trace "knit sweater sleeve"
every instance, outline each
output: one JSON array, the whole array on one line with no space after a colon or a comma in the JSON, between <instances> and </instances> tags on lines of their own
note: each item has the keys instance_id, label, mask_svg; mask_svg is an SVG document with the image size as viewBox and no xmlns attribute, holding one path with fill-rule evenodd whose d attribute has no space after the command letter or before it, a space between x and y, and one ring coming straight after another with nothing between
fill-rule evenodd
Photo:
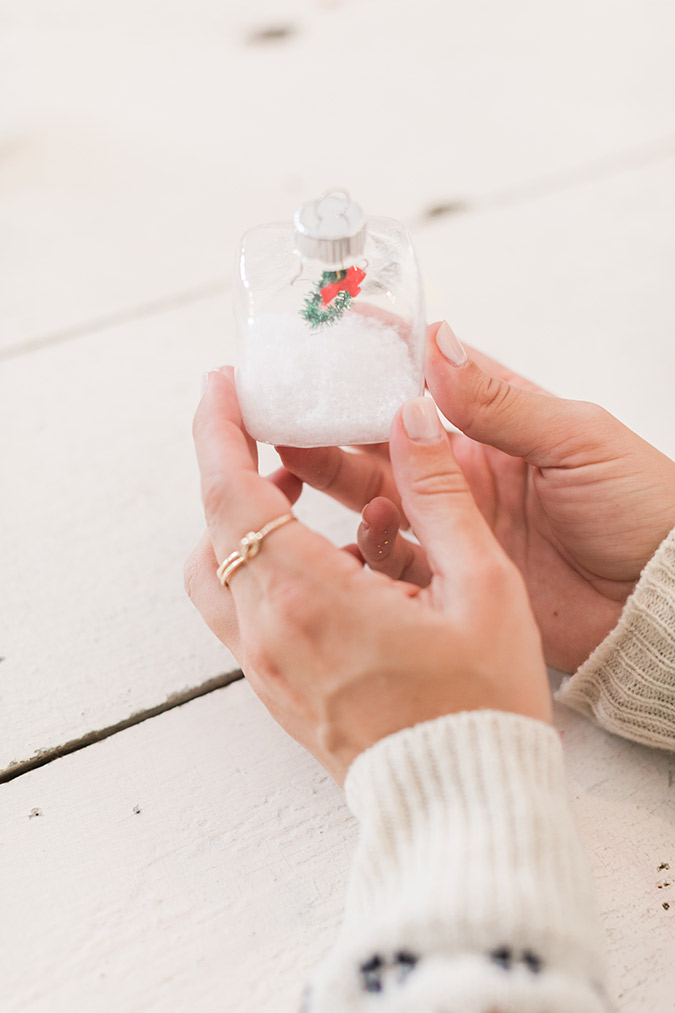
<instances>
[{"instance_id":1,"label":"knit sweater sleeve","mask_svg":"<svg viewBox=\"0 0 675 1013\"><path fill-rule=\"evenodd\" d=\"M345 787L348 804L359 821L359 838L351 872L343 923L337 941L312 976L303 999L302 1013L542 1013L606 1013L603 962L592 882L568 807L560 739L553 728L532 719L496 711L476 711L444 716L387 737L357 758L349 769Z\"/></svg>"},{"instance_id":2,"label":"knit sweater sleeve","mask_svg":"<svg viewBox=\"0 0 675 1013\"><path fill-rule=\"evenodd\" d=\"M606 730L647 745L675 751L675 528L666 538L645 568L632 595L627 601L618 624L573 676L564 681L557 695L558 700L590 717Z\"/></svg>"}]
</instances>

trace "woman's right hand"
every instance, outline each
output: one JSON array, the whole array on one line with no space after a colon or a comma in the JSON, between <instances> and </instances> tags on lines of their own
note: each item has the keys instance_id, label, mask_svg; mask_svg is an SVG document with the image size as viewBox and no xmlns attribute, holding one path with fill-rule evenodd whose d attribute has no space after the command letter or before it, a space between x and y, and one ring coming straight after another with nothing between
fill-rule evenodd
<instances>
[{"instance_id":1,"label":"woman's right hand","mask_svg":"<svg viewBox=\"0 0 675 1013\"><path fill-rule=\"evenodd\" d=\"M429 399L410 400L394 420L391 435L392 464L407 510L427 550L434 577L424 589L367 571L351 552L342 551L297 521L283 525L261 544L259 553L233 574L230 588L220 585L217 560L226 559L247 530L256 531L271 520L288 513L299 489L278 476L266 480L257 473L256 446L244 430L231 372L210 374L195 420L194 431L208 532L186 565L186 586L191 598L214 633L234 652L251 685L275 719L342 783L353 758L388 735L445 714L484 709L506 711L549 723L552 715L540 638L521 575L502 551L476 507Z\"/></svg>"},{"instance_id":2,"label":"woman's right hand","mask_svg":"<svg viewBox=\"0 0 675 1013\"><path fill-rule=\"evenodd\" d=\"M430 326L426 371L428 386L440 410L462 432L448 437L477 503L492 530L525 577L549 665L573 672L613 627L646 562L675 523L675 464L596 404L556 398L470 348L468 357L446 323ZM425 552L402 537L399 530L406 523L384 447L356 454L337 449L305 450L280 448L283 464L295 475L363 513L358 545L371 568L424 586L430 578Z\"/></svg>"}]
</instances>

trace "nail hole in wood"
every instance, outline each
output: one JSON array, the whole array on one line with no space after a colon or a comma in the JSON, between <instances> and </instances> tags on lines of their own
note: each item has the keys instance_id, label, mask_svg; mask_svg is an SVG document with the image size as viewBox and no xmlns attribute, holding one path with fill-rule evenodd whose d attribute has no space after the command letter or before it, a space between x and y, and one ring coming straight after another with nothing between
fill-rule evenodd
<instances>
[{"instance_id":1,"label":"nail hole in wood","mask_svg":"<svg viewBox=\"0 0 675 1013\"><path fill-rule=\"evenodd\" d=\"M272 43L285 41L297 34L295 28L289 25L280 25L272 25L252 31L247 38L247 42L254 45Z\"/></svg>"},{"instance_id":2,"label":"nail hole in wood","mask_svg":"<svg viewBox=\"0 0 675 1013\"><path fill-rule=\"evenodd\" d=\"M424 217L431 220L452 215L461 213L467 210L468 206L466 202L459 200L440 203L431 206L424 212Z\"/></svg>"}]
</instances>

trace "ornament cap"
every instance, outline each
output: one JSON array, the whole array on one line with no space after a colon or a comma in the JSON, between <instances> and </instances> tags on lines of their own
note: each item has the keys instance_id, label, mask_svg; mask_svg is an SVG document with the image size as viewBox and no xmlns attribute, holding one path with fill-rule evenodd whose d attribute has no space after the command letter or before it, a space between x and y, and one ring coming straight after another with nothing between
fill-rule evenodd
<instances>
[{"instance_id":1,"label":"ornament cap","mask_svg":"<svg viewBox=\"0 0 675 1013\"><path fill-rule=\"evenodd\" d=\"M294 217L296 251L304 257L309 257L336 264L342 263L345 259L358 256L363 252L366 236L366 220L362 209L352 201L348 190L338 189L327 191L318 198L301 206Z\"/></svg>"}]
</instances>

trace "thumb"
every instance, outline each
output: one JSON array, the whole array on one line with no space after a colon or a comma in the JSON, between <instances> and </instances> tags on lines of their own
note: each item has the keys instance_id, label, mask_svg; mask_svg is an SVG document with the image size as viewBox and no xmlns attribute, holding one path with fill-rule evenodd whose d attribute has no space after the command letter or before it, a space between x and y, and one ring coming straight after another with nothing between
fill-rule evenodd
<instances>
[{"instance_id":1,"label":"thumb","mask_svg":"<svg viewBox=\"0 0 675 1013\"><path fill-rule=\"evenodd\" d=\"M390 437L390 456L393 473L405 512L426 554L432 573L442 577L455 576L464 580L471 571L477 548L491 553L498 546L476 505L464 476L456 460L434 404L430 398L416 398L405 403L393 421Z\"/></svg>"},{"instance_id":2,"label":"thumb","mask_svg":"<svg viewBox=\"0 0 675 1013\"><path fill-rule=\"evenodd\" d=\"M581 402L562 399L545 393L525 381L521 387L517 377L510 373L511 382L498 374L508 372L494 363L492 372L486 372L468 356L446 322L430 328L426 365L427 384L437 404L447 419L471 439L490 445L513 456L521 457L531 464L540 467L557 465L569 453L578 441L587 446L589 424L596 418L597 406Z\"/></svg>"}]
</instances>

